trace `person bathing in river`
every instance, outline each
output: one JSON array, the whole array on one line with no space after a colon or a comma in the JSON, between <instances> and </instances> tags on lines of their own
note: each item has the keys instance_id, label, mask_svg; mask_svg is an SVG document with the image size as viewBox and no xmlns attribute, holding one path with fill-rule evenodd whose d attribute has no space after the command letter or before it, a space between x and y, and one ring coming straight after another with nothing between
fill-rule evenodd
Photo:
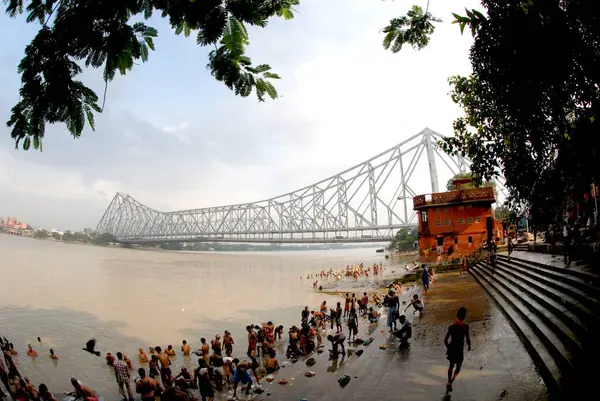
<instances>
[{"instance_id":1,"label":"person bathing in river","mask_svg":"<svg viewBox=\"0 0 600 401\"><path fill-rule=\"evenodd\" d=\"M215 353L211 354L210 361L210 365L213 370L213 379L215 380L217 387L218 392L223 390L223 379L225 375L223 370L224 362L223 358L220 353Z\"/></svg>"},{"instance_id":2,"label":"person bathing in river","mask_svg":"<svg viewBox=\"0 0 600 401\"><path fill-rule=\"evenodd\" d=\"M266 370L267 373L270 374L280 369L279 363L276 357L275 358L275 354L274 350L270 350L269 356L265 361L264 363Z\"/></svg>"},{"instance_id":3,"label":"person bathing in river","mask_svg":"<svg viewBox=\"0 0 600 401\"><path fill-rule=\"evenodd\" d=\"M108 366L114 366L115 361L115 357L109 352L108 352L105 357L106 362Z\"/></svg>"},{"instance_id":4,"label":"person bathing in river","mask_svg":"<svg viewBox=\"0 0 600 401\"><path fill-rule=\"evenodd\" d=\"M233 375L234 389L233 397L236 398L237 394L237 388L239 383L242 383L242 385L246 385L246 390L244 394L249 395L252 382L251 376L247 370L247 364L244 360L244 362L239 363Z\"/></svg>"},{"instance_id":5,"label":"person bathing in river","mask_svg":"<svg viewBox=\"0 0 600 401\"><path fill-rule=\"evenodd\" d=\"M190 355L191 347L188 345L186 340L183 340L182 343L181 350L184 356L188 356Z\"/></svg>"},{"instance_id":6,"label":"person bathing in river","mask_svg":"<svg viewBox=\"0 0 600 401\"><path fill-rule=\"evenodd\" d=\"M53 349L51 349L49 350L50 354L51 355L49 355L51 359L56 360L58 359Z\"/></svg>"},{"instance_id":7,"label":"person bathing in river","mask_svg":"<svg viewBox=\"0 0 600 401\"><path fill-rule=\"evenodd\" d=\"M283 325L279 325L279 326L275 328L275 330L274 334L275 340L281 340L283 337L284 326Z\"/></svg>"},{"instance_id":8,"label":"person bathing in river","mask_svg":"<svg viewBox=\"0 0 600 401\"><path fill-rule=\"evenodd\" d=\"M232 354L233 347L234 341L229 331L225 330L223 340L225 352L226 356L230 357Z\"/></svg>"},{"instance_id":9,"label":"person bathing in river","mask_svg":"<svg viewBox=\"0 0 600 401\"><path fill-rule=\"evenodd\" d=\"M129 369L133 369L133 364L131 360L124 354L123 355L123 360Z\"/></svg>"},{"instance_id":10,"label":"person bathing in river","mask_svg":"<svg viewBox=\"0 0 600 401\"><path fill-rule=\"evenodd\" d=\"M33 349L31 344L28 344L28 349L27 354L29 357L36 358L38 356L36 351Z\"/></svg>"},{"instance_id":11,"label":"person bathing in river","mask_svg":"<svg viewBox=\"0 0 600 401\"><path fill-rule=\"evenodd\" d=\"M209 363L210 349L210 348L205 338L201 338L201 353L202 357L207 365L207 367Z\"/></svg>"},{"instance_id":12,"label":"person bathing in river","mask_svg":"<svg viewBox=\"0 0 600 401\"><path fill-rule=\"evenodd\" d=\"M165 387L172 387L172 373L170 368L171 362L168 356L164 353L162 353L162 349L159 346L155 347L156 356L160 363L161 367L160 369L161 381Z\"/></svg>"},{"instance_id":13,"label":"person bathing in river","mask_svg":"<svg viewBox=\"0 0 600 401\"><path fill-rule=\"evenodd\" d=\"M114 371L117 383L119 388L119 392L123 397L124 401L125 400L133 401L133 396L130 385L130 374L129 369L126 363L123 359L123 356L121 352L117 352L117 360L114 364Z\"/></svg>"},{"instance_id":14,"label":"person bathing in river","mask_svg":"<svg viewBox=\"0 0 600 401\"><path fill-rule=\"evenodd\" d=\"M139 379L135 381L136 389L136 393L140 394L142 401L155 401L155 396L158 389L158 385L156 381L152 378L146 376L145 368L138 368Z\"/></svg>"},{"instance_id":15,"label":"person bathing in river","mask_svg":"<svg viewBox=\"0 0 600 401\"><path fill-rule=\"evenodd\" d=\"M250 357L256 354L257 342L257 336L253 329L253 327L249 325L246 329L248 333L248 346L247 355Z\"/></svg>"},{"instance_id":16,"label":"person bathing in river","mask_svg":"<svg viewBox=\"0 0 600 401\"><path fill-rule=\"evenodd\" d=\"M158 368L158 365L159 361L156 355L157 354L154 354L149 361L149 374L150 378L155 379L156 377L160 377L160 372Z\"/></svg>"},{"instance_id":17,"label":"person bathing in river","mask_svg":"<svg viewBox=\"0 0 600 401\"><path fill-rule=\"evenodd\" d=\"M301 323L308 323L310 312L308 306L305 306L301 313Z\"/></svg>"},{"instance_id":18,"label":"person bathing in river","mask_svg":"<svg viewBox=\"0 0 600 401\"><path fill-rule=\"evenodd\" d=\"M168 345L168 347L165 352L167 356L176 356L176 353L172 346L173 345Z\"/></svg>"},{"instance_id":19,"label":"person bathing in river","mask_svg":"<svg viewBox=\"0 0 600 401\"><path fill-rule=\"evenodd\" d=\"M143 348L139 348L138 359L140 363L148 363L149 360L148 359L147 355L144 350Z\"/></svg>"},{"instance_id":20,"label":"person bathing in river","mask_svg":"<svg viewBox=\"0 0 600 401\"><path fill-rule=\"evenodd\" d=\"M42 401L57 401L53 394L49 391L48 387L43 383L41 383L38 388L39 399Z\"/></svg>"},{"instance_id":21,"label":"person bathing in river","mask_svg":"<svg viewBox=\"0 0 600 401\"><path fill-rule=\"evenodd\" d=\"M80 398L87 401L98 401L98 398L93 390L89 387L80 382L75 378L71 378L71 383L74 389L75 390L68 394L73 396L77 399Z\"/></svg>"},{"instance_id":22,"label":"person bathing in river","mask_svg":"<svg viewBox=\"0 0 600 401\"><path fill-rule=\"evenodd\" d=\"M220 335L217 334L213 340L211 342L211 347L213 351L213 353L221 355L222 351L222 349Z\"/></svg>"}]
</instances>

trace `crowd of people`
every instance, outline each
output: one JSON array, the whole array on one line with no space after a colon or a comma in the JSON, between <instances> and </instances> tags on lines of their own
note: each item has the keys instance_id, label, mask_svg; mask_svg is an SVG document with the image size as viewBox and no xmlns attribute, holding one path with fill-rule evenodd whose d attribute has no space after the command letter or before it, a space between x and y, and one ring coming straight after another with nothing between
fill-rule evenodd
<instances>
[{"instance_id":1,"label":"crowd of people","mask_svg":"<svg viewBox=\"0 0 600 401\"><path fill-rule=\"evenodd\" d=\"M313 278L341 280L345 278L349 278L357 280L361 277L377 276L382 274L385 268L381 262L379 264L375 263L371 266L365 267L363 263L355 265L347 265L345 269L335 270L331 267L328 271L324 270L315 274L307 274L306 279L313 279ZM316 288L318 285L318 281L314 281L312 286ZM305 278L301 275L300 280Z\"/></svg>"},{"instance_id":2,"label":"crowd of people","mask_svg":"<svg viewBox=\"0 0 600 401\"><path fill-rule=\"evenodd\" d=\"M147 354L144 348L139 348L138 358L140 365L133 381L135 391L143 401L151 401L160 395L163 400L172 401L213 400L216 392L232 389L233 397L237 396L239 385L247 395L253 386L260 392L260 375L276 372L280 367L275 346L284 340L284 326L269 321L260 325L250 325L246 327L248 344L246 352L242 359L233 357L235 342L229 331L217 335L209 342L204 337L200 339L200 348L194 351L184 339L180 349L185 357L195 353L199 358L197 367L192 373L184 366L176 374L171 371L171 358L177 354L171 344L163 350L160 346L150 347ZM315 352L323 352L323 334L331 344L330 359L346 355L345 342L363 341L357 337L360 321L359 317L366 318L366 324L377 324L381 316L379 311L382 306L387 310L387 326L391 334L400 340L400 346L406 346L412 335L412 324L400 310L400 296L403 287L399 284L390 284L383 301L374 293L370 298L366 292L359 298L354 294L346 293L341 301L331 308L324 300L318 310L311 311L307 305L301 312L299 326L293 325L287 332L288 344L285 355L292 361ZM0 358L0 378L10 396L17 401L57 401L44 382L37 387L21 374L13 358L19 354L9 340L0 336L0 346L3 352L4 362ZM109 352L104 355L105 363L113 369L119 391L125 401L133 401L134 393L131 384L132 371L135 371L132 360L119 351L114 355ZM449 351L450 368L448 386L449 391L462 362L458 351L448 344L455 343L465 330L464 319L462 315L449 330L446 340ZM68 395L88 401L99 401L96 392L77 378L71 378L72 391ZM402 312L412 308L421 315L424 311L424 301L415 293ZM434 276L432 270L423 267L421 280L426 293ZM90 340L84 350L99 356L99 352L94 350L95 340ZM27 350L27 357L38 358L37 353L30 344ZM50 349L50 358L58 360L54 350ZM0 387L0 398L8 396ZM344 332L344 324L347 328L348 336Z\"/></svg>"}]
</instances>

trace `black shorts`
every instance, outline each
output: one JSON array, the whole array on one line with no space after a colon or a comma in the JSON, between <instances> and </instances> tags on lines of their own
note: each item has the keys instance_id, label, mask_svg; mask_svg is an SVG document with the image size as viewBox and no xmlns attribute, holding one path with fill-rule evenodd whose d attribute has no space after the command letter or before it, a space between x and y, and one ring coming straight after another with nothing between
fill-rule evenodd
<instances>
[{"instance_id":1,"label":"black shorts","mask_svg":"<svg viewBox=\"0 0 600 401\"><path fill-rule=\"evenodd\" d=\"M464 360L464 353L462 349L448 349L447 352L447 359L452 363L453 363L457 365L462 365L462 364Z\"/></svg>"}]
</instances>

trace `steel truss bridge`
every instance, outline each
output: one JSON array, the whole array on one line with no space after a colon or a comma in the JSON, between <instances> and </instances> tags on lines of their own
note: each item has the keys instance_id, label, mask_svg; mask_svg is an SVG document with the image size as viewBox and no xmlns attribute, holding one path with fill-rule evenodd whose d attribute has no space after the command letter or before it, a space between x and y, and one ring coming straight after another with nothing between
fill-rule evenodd
<instances>
[{"instance_id":1,"label":"steel truss bridge","mask_svg":"<svg viewBox=\"0 0 600 401\"><path fill-rule=\"evenodd\" d=\"M433 130L426 128L397 145L365 161L338 174L298 190L258 202L169 212L161 212L144 205L125 193L117 193L106 210L97 227L97 232L114 234L119 242L134 244L170 242L316 243L382 242L391 240L399 228L417 225L411 199L419 194L412 188L429 180L431 193L439 192L436 158L442 161L452 174L465 171L469 162L464 158L450 158L439 151L435 143L444 137ZM428 176L415 174L418 165L425 169L424 163L419 163L424 155L428 169Z\"/></svg>"}]
</instances>

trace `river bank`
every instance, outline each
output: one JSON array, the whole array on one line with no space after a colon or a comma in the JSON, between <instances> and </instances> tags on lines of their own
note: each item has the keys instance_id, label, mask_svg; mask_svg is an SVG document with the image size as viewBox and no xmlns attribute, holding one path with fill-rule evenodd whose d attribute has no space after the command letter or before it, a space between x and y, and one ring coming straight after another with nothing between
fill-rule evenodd
<instances>
[{"instance_id":1,"label":"river bank","mask_svg":"<svg viewBox=\"0 0 600 401\"><path fill-rule=\"evenodd\" d=\"M494 303L471 276L451 272L440 275L432 285L430 292L423 296L426 306L426 313L416 319L412 312L407 312L407 318L413 322L413 336L407 349L399 350L397 341L385 328L385 309L379 324L369 324L362 318L359 324L359 337L366 339L371 337L375 340L368 346L354 346L349 348L363 351L361 355L354 354L331 362L327 352L314 355L316 365L308 367L303 359L277 372L275 382L263 384L269 397L261 397L265 400L287 401L304 398L309 401L419 400L428 401L439 399L469 401L546 401L548 397L543 383L532 362L517 336ZM470 353L465 352L465 362L450 397L446 397L445 390L447 363L443 341L448 325L454 321L456 312L459 306L465 306L468 310L466 322L470 325L473 347ZM421 289L417 286L401 295L404 301L415 292L420 293ZM350 376L350 382L344 387L339 386L338 379L344 375ZM304 373L310 370L317 374L313 377L305 377ZM287 385L276 384L282 377L288 381Z\"/></svg>"}]
</instances>

